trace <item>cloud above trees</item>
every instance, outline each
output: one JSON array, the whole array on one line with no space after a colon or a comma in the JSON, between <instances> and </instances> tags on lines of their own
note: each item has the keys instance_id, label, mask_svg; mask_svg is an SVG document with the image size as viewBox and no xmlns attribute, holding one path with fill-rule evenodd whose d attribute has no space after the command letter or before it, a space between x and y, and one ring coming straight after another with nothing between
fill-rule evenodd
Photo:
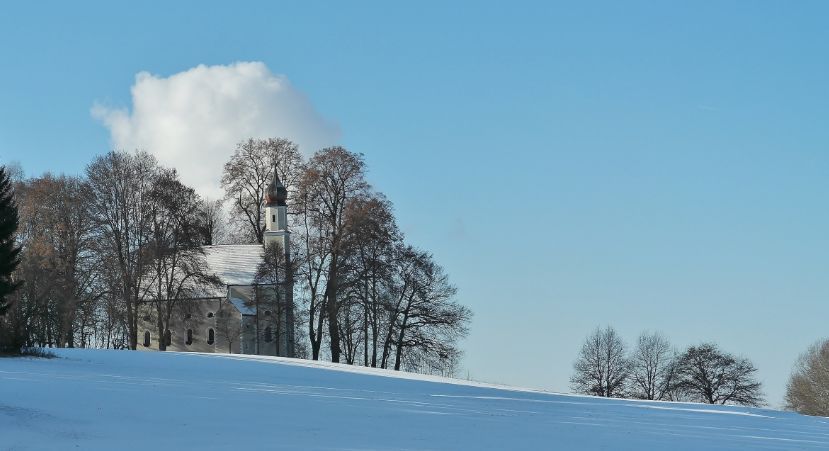
<instances>
[{"instance_id":1,"label":"cloud above trees","mask_svg":"<svg viewBox=\"0 0 829 451\"><path fill-rule=\"evenodd\" d=\"M132 108L115 108L95 103L91 114L109 129L113 147L122 150L142 149L154 154L163 165L176 168L184 182L208 197L216 198L222 195L219 182L223 165L231 155L237 143L247 138L284 137L296 142L305 154L339 142L339 128L316 111L308 99L292 85L284 75L274 74L262 62L240 62L229 65L199 66L165 77L143 72L137 74L131 90Z\"/></svg>"}]
</instances>

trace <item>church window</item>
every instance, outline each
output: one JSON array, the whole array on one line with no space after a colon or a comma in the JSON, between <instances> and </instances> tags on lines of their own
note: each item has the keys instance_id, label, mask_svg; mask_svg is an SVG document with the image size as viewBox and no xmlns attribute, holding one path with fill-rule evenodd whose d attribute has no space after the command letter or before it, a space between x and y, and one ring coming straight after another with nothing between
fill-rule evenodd
<instances>
[{"instance_id":1,"label":"church window","mask_svg":"<svg viewBox=\"0 0 829 451\"><path fill-rule=\"evenodd\" d=\"M172 342L172 339L171 332L168 328L165 333L165 338L166 346L170 346Z\"/></svg>"},{"instance_id":2,"label":"church window","mask_svg":"<svg viewBox=\"0 0 829 451\"><path fill-rule=\"evenodd\" d=\"M148 315L144 315L143 318L143 320L149 322L151 319L152 318Z\"/></svg>"},{"instance_id":3,"label":"church window","mask_svg":"<svg viewBox=\"0 0 829 451\"><path fill-rule=\"evenodd\" d=\"M265 316L269 316L271 315L271 311L267 310L269 311L266 311L264 312Z\"/></svg>"},{"instance_id":4,"label":"church window","mask_svg":"<svg viewBox=\"0 0 829 451\"><path fill-rule=\"evenodd\" d=\"M193 333L192 329L187 329L186 334L186 343L187 345L191 345L193 341Z\"/></svg>"},{"instance_id":5,"label":"church window","mask_svg":"<svg viewBox=\"0 0 829 451\"><path fill-rule=\"evenodd\" d=\"M207 316L208 318L212 318L214 317L214 313L212 312L208 312Z\"/></svg>"},{"instance_id":6,"label":"church window","mask_svg":"<svg viewBox=\"0 0 829 451\"><path fill-rule=\"evenodd\" d=\"M188 312L185 316L185 319L190 319L192 315L189 313Z\"/></svg>"},{"instance_id":7,"label":"church window","mask_svg":"<svg viewBox=\"0 0 829 451\"><path fill-rule=\"evenodd\" d=\"M271 327L267 327L264 332L265 336L264 338L266 342L271 342L273 338L272 337L272 331Z\"/></svg>"},{"instance_id":8,"label":"church window","mask_svg":"<svg viewBox=\"0 0 829 451\"><path fill-rule=\"evenodd\" d=\"M149 331L145 331L144 335L144 339L143 346L148 347L150 346L151 342L151 338L150 333Z\"/></svg>"},{"instance_id":9,"label":"church window","mask_svg":"<svg viewBox=\"0 0 829 451\"><path fill-rule=\"evenodd\" d=\"M214 329L210 328L208 331L208 339L207 343L209 344L213 344L215 340L214 333Z\"/></svg>"}]
</instances>

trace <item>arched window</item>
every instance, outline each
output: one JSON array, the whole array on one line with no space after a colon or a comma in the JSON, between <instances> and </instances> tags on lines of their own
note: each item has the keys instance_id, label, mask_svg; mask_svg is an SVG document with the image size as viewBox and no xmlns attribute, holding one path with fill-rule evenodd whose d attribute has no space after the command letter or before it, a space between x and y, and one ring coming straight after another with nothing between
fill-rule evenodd
<instances>
[{"instance_id":1,"label":"arched window","mask_svg":"<svg viewBox=\"0 0 829 451\"><path fill-rule=\"evenodd\" d=\"M191 345L193 341L193 333L192 329L187 329L186 334L186 343L187 345Z\"/></svg>"},{"instance_id":2,"label":"arched window","mask_svg":"<svg viewBox=\"0 0 829 451\"><path fill-rule=\"evenodd\" d=\"M272 337L272 330L270 326L266 328L264 332L264 338L266 342L271 342L273 338Z\"/></svg>"},{"instance_id":3,"label":"arched window","mask_svg":"<svg viewBox=\"0 0 829 451\"><path fill-rule=\"evenodd\" d=\"M214 333L214 329L210 328L208 331L208 339L207 343L209 344L213 344L215 340Z\"/></svg>"},{"instance_id":4,"label":"arched window","mask_svg":"<svg viewBox=\"0 0 829 451\"><path fill-rule=\"evenodd\" d=\"M208 318L212 318L214 317L214 313L212 312L208 312L207 316Z\"/></svg>"},{"instance_id":5,"label":"arched window","mask_svg":"<svg viewBox=\"0 0 829 451\"><path fill-rule=\"evenodd\" d=\"M143 346L148 347L150 346L151 342L151 336L149 331L145 331L144 334L144 339Z\"/></svg>"},{"instance_id":6,"label":"arched window","mask_svg":"<svg viewBox=\"0 0 829 451\"><path fill-rule=\"evenodd\" d=\"M172 342L172 338L170 330L168 328L165 333L165 338L166 346L170 346Z\"/></svg>"},{"instance_id":7,"label":"arched window","mask_svg":"<svg viewBox=\"0 0 829 451\"><path fill-rule=\"evenodd\" d=\"M265 311L264 314L265 316L269 316L271 315L271 311L269 310L267 311Z\"/></svg>"}]
</instances>

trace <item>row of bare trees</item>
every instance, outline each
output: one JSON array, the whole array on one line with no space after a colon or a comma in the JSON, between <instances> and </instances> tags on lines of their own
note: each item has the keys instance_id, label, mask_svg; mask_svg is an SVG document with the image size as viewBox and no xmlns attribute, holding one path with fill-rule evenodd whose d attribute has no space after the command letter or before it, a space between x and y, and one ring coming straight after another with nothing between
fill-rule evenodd
<instances>
[{"instance_id":1,"label":"row of bare trees","mask_svg":"<svg viewBox=\"0 0 829 451\"><path fill-rule=\"evenodd\" d=\"M140 309L151 306L158 336L162 338L177 314L203 290L220 283L205 267L202 245L263 243L265 227L265 196L275 168L289 192L290 265L278 258L284 251L268 250L255 282L265 284L288 277L294 280L296 312L292 319L297 351L308 358L378 367L451 374L459 358L458 340L465 335L472 312L456 301L456 289L430 253L408 245L396 223L391 202L367 183L364 157L340 147L324 148L305 160L296 145L286 139L250 139L240 143L224 167L222 185L227 196L220 200L206 200L181 182L175 170L164 168L148 153L115 151L95 158L82 177L44 175L26 180L19 169L12 177L21 221L17 238L22 250L13 279L26 282L12 296L12 306L4 320L23 346L137 348ZM236 334L236 325L226 323L228 333Z\"/></svg>"},{"instance_id":2,"label":"row of bare trees","mask_svg":"<svg viewBox=\"0 0 829 451\"><path fill-rule=\"evenodd\" d=\"M296 331L305 331L296 341L298 345L307 343L308 358L317 359L327 357L336 362L426 372L452 373L459 358L458 339L465 335L472 312L455 301L456 290L430 253L407 245L396 223L391 202L367 183L364 157L340 147L325 148L304 161L295 144L283 139L250 140L241 143L225 166L222 181L236 234L250 242L262 242L265 228L264 198L274 167L288 190L289 221L292 233L291 266L290 273L296 283L299 312L295 317Z\"/></svg>"},{"instance_id":3,"label":"row of bare trees","mask_svg":"<svg viewBox=\"0 0 829 451\"><path fill-rule=\"evenodd\" d=\"M574 365L574 373L571 379L572 389L577 392L602 397L626 397L662 401L693 401L714 404L732 404L758 406L764 403L760 384L755 378L756 369L748 359L736 357L719 349L717 345L709 343L689 347L683 352L676 351L667 338L658 333L644 333L640 335L633 349L629 350L619 334L611 327L595 329L586 339Z\"/></svg>"},{"instance_id":4,"label":"row of bare trees","mask_svg":"<svg viewBox=\"0 0 829 451\"><path fill-rule=\"evenodd\" d=\"M28 180L19 175L15 183L15 197L21 215L17 240L22 247L21 262L13 276L24 284L12 295L14 306L6 316L9 327L17 331L14 337L18 344L27 346L136 348L140 303L149 303L157 313L159 335L169 328L171 318L179 303L190 298L197 287L216 283L215 277L207 274L201 256L201 246L205 241L205 225L200 213L208 206L192 189L182 184L174 170L163 168L147 153L111 152L95 159L87 168L85 177L55 176L48 174Z\"/></svg>"}]
</instances>

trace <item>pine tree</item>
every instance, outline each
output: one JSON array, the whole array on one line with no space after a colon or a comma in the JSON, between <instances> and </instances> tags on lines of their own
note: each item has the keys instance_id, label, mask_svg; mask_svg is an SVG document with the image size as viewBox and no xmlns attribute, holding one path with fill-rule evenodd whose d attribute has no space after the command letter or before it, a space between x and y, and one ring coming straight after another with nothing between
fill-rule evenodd
<instances>
[{"instance_id":1,"label":"pine tree","mask_svg":"<svg viewBox=\"0 0 829 451\"><path fill-rule=\"evenodd\" d=\"M18 211L13 196L13 186L4 167L0 167L0 315L4 314L11 304L6 298L19 287L22 282L16 282L11 279L11 275L19 263L19 256L21 249L16 245L15 236L19 221Z\"/></svg>"}]
</instances>

